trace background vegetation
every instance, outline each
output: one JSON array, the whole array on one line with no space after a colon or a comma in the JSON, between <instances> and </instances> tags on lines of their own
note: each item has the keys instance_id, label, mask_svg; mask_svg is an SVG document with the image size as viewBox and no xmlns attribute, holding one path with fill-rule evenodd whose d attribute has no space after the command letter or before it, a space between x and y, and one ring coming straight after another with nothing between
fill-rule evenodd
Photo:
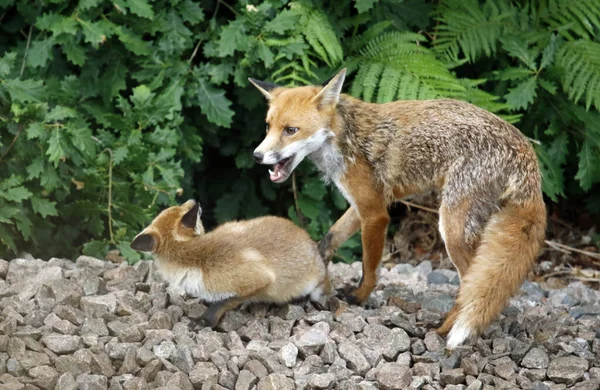
<instances>
[{"instance_id":1,"label":"background vegetation","mask_svg":"<svg viewBox=\"0 0 600 390\"><path fill-rule=\"evenodd\" d=\"M346 91L371 102L448 97L470 101L512 121L533 141L543 167L544 191L550 202L565 198L585 205L592 212L600 212L600 59L600 3L596 0L454 0L432 1L407 0L275 1L112 0L48 1L0 0L0 256L11 256L10 252L25 250L42 257L75 255L81 251L98 256L116 246L133 262L138 256L128 247L130 239L163 207L195 196L202 202L209 225L235 218L248 218L267 213L286 215L305 225L317 240L348 205L335 190L323 187L310 163L303 163L296 175L297 202L292 195L292 182L276 186L269 181L266 167L254 165L250 154L264 133L265 101L247 81L249 76L289 86L322 82L343 66L349 67ZM355 237L339 255L348 260L358 244Z\"/></svg>"}]
</instances>

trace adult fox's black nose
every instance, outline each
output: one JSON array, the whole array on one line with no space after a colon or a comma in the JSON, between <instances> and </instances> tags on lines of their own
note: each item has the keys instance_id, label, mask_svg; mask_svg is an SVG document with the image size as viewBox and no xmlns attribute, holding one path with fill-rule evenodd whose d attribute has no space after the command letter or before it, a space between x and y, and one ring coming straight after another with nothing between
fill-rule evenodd
<instances>
[{"instance_id":1,"label":"adult fox's black nose","mask_svg":"<svg viewBox=\"0 0 600 390\"><path fill-rule=\"evenodd\" d=\"M263 154L258 152L254 152L253 155L254 160L258 163L261 163L263 160L264 155Z\"/></svg>"}]
</instances>

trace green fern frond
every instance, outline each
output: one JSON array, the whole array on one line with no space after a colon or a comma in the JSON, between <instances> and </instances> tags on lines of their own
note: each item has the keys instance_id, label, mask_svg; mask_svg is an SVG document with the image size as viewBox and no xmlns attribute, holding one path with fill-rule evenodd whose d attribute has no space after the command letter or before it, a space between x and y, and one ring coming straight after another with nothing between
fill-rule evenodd
<instances>
[{"instance_id":1,"label":"green fern frond","mask_svg":"<svg viewBox=\"0 0 600 390\"><path fill-rule=\"evenodd\" d=\"M549 0L548 11L543 18L549 25L553 29L569 40L576 40L574 35L588 39L592 39L596 33L595 31L600 28L600 2L596 0Z\"/></svg>"},{"instance_id":2,"label":"green fern frond","mask_svg":"<svg viewBox=\"0 0 600 390\"><path fill-rule=\"evenodd\" d=\"M563 88L567 92L570 99L577 102L585 95L585 102L587 110L592 104L600 110L600 44L595 42L583 40L568 42L564 44L557 54L557 64L564 68Z\"/></svg>"},{"instance_id":3,"label":"green fern frond","mask_svg":"<svg viewBox=\"0 0 600 390\"><path fill-rule=\"evenodd\" d=\"M439 23L434 44L435 49L451 60L457 60L460 52L471 62L483 55L490 56L495 53L497 42L502 32L502 28L508 20L514 16L509 3L505 0L487 0L482 7L477 0L448 0L440 3L437 13L436 19Z\"/></svg>"},{"instance_id":4,"label":"green fern frond","mask_svg":"<svg viewBox=\"0 0 600 390\"><path fill-rule=\"evenodd\" d=\"M299 30L304 36L307 41L318 56L330 67L335 67L343 60L343 51L338 37L329 20L322 10L314 8L308 8L298 3L291 3L290 8L301 15L300 25L301 27Z\"/></svg>"},{"instance_id":5,"label":"green fern frond","mask_svg":"<svg viewBox=\"0 0 600 390\"><path fill-rule=\"evenodd\" d=\"M436 59L429 49L418 44L426 39L418 34L411 33L389 32L376 37L365 43L355 56L348 58L346 65L349 73L356 73L351 89L352 94L367 101L376 101L381 103L398 99L431 99L439 97L462 97L466 89L442 63Z\"/></svg>"}]
</instances>

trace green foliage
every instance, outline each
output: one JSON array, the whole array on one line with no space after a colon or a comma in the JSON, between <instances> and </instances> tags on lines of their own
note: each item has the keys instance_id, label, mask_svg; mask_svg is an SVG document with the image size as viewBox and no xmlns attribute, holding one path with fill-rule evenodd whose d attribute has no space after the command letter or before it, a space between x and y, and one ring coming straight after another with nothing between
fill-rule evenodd
<instances>
[{"instance_id":1,"label":"green foliage","mask_svg":"<svg viewBox=\"0 0 600 390\"><path fill-rule=\"evenodd\" d=\"M271 184L265 167L254 164L250 154L263 137L266 102L247 81L247 76L268 80L286 86L322 83L344 65L349 69L346 91L367 101L384 102L400 99L454 98L469 101L507 118L535 141L544 177L544 191L552 201L564 197L584 200L592 212L599 210L598 183L600 179L600 48L597 33L600 26L600 7L596 0L534 0L519 2L505 0L424 2L419 0L345 0L333 2L267 0L258 3L179 0L96 0L37 2L19 0L0 3L0 123L0 255L25 250L40 256L73 256L80 252L100 256L110 248L117 248L133 262L140 256L129 248L130 239L164 207L193 197L202 201L207 227L235 218L248 218L269 213L288 216L306 228L314 239L320 239L348 205L337 190L324 186L312 164L303 163L286 185ZM344 261L355 259L360 252L360 236L352 237L337 254Z\"/></svg>"}]
</instances>

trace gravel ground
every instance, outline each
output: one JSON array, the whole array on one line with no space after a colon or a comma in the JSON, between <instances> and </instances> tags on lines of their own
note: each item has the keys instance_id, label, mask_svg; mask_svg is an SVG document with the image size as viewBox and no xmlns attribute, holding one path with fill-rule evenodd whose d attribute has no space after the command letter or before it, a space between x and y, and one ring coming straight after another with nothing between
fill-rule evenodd
<instances>
[{"instance_id":1,"label":"gravel ground","mask_svg":"<svg viewBox=\"0 0 600 390\"><path fill-rule=\"evenodd\" d=\"M169 294L167 287L155 274L151 262L141 262L132 267L82 256L76 262L58 259L43 261L31 258L0 262L0 389L244 389L429 389L480 389L503 388L546 389L600 389L600 293L579 283L573 283L562 289L548 290L529 282L482 337L450 353L446 352L444 340L431 331L451 306L458 284L456 273L448 270L432 270L431 263L426 261L415 267L405 264L382 270L380 284L365 308L350 306L335 298L330 300L331 311L320 311L305 301L278 307L259 304L228 313L216 331L205 328L194 334L187 329L190 318L198 318L206 308L201 302ZM359 280L360 263L330 265L331 279L338 290Z\"/></svg>"}]
</instances>

